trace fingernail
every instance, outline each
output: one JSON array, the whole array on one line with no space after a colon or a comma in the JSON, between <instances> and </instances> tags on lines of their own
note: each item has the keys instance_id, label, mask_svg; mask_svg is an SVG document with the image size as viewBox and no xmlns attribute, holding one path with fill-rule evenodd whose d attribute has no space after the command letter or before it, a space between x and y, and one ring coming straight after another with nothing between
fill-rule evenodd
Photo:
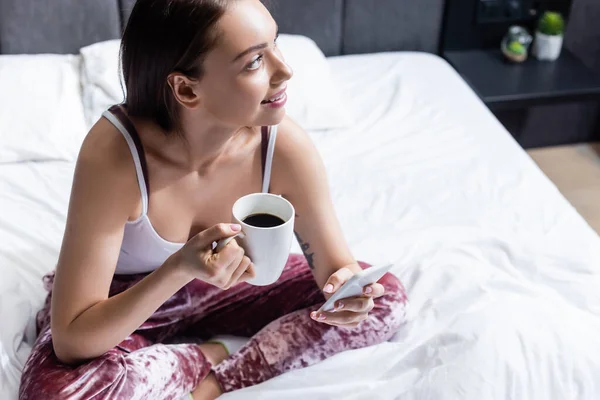
<instances>
[{"instance_id":1,"label":"fingernail","mask_svg":"<svg viewBox=\"0 0 600 400\"><path fill-rule=\"evenodd\" d=\"M370 287L368 287L364 289L364 293L367 294L368 294L372 293L373 289Z\"/></svg>"},{"instance_id":2,"label":"fingernail","mask_svg":"<svg viewBox=\"0 0 600 400\"><path fill-rule=\"evenodd\" d=\"M236 232L237 232L241 230L241 226L238 224L231 224L230 226L233 231Z\"/></svg>"},{"instance_id":3,"label":"fingernail","mask_svg":"<svg viewBox=\"0 0 600 400\"><path fill-rule=\"evenodd\" d=\"M317 319L317 313L315 312L311 312L311 315L310 313L311 318L316 319Z\"/></svg>"},{"instance_id":4,"label":"fingernail","mask_svg":"<svg viewBox=\"0 0 600 400\"><path fill-rule=\"evenodd\" d=\"M344 308L344 303L342 302L338 302L338 304L336 308L336 310L340 310Z\"/></svg>"},{"instance_id":5,"label":"fingernail","mask_svg":"<svg viewBox=\"0 0 600 400\"><path fill-rule=\"evenodd\" d=\"M326 319L326 316L323 314L321 314L318 316L318 320L322 321Z\"/></svg>"},{"instance_id":6,"label":"fingernail","mask_svg":"<svg viewBox=\"0 0 600 400\"><path fill-rule=\"evenodd\" d=\"M324 292L328 293L332 293L334 288L332 284L327 284L324 289Z\"/></svg>"}]
</instances>

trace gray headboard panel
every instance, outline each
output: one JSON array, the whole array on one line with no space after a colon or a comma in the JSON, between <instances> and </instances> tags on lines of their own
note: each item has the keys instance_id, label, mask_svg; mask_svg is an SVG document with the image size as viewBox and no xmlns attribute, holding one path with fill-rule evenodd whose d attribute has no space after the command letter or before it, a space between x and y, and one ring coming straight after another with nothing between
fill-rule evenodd
<instances>
[{"instance_id":1,"label":"gray headboard panel","mask_svg":"<svg viewBox=\"0 0 600 400\"><path fill-rule=\"evenodd\" d=\"M344 0L263 0L277 22L282 33L301 34L312 38L319 46L326 55L335 55L340 54L342 47L342 23ZM136 0L123 0L123 20L126 22Z\"/></svg>"},{"instance_id":2,"label":"gray headboard panel","mask_svg":"<svg viewBox=\"0 0 600 400\"><path fill-rule=\"evenodd\" d=\"M344 11L344 0L271 0L266 2L268 7L279 26L282 33L301 34L312 38L319 46L326 55L337 55L341 53L342 45L342 27Z\"/></svg>"},{"instance_id":3,"label":"gray headboard panel","mask_svg":"<svg viewBox=\"0 0 600 400\"><path fill-rule=\"evenodd\" d=\"M121 18L117 0L56 0L40 2L39 0L0 0L0 53L7 54L30 53L77 53L82 46L100 41L119 37L121 26Z\"/></svg>"},{"instance_id":4,"label":"gray headboard panel","mask_svg":"<svg viewBox=\"0 0 600 400\"><path fill-rule=\"evenodd\" d=\"M328 56L332 55L389 51L415 50L436 52L444 0L264 0L279 24L281 33L302 34L311 37ZM53 0L41 6L39 0L0 0L0 54L32 53L77 53L81 47L100 41L118 38L127 19L135 0Z\"/></svg>"},{"instance_id":5,"label":"gray headboard panel","mask_svg":"<svg viewBox=\"0 0 600 400\"><path fill-rule=\"evenodd\" d=\"M402 50L425 51L434 53L438 51L438 45L444 6L444 0L346 0L346 8L343 37L344 39L342 52L346 54Z\"/></svg>"}]
</instances>

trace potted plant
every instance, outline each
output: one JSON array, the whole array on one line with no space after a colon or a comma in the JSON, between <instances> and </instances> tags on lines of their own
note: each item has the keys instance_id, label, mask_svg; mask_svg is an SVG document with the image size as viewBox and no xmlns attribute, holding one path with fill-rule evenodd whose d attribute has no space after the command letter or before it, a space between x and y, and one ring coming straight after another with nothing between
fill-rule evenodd
<instances>
[{"instance_id":1,"label":"potted plant","mask_svg":"<svg viewBox=\"0 0 600 400\"><path fill-rule=\"evenodd\" d=\"M556 12L545 12L540 19L535 36L535 40L533 48L533 52L536 58L540 60L545 60L554 61L559 57L562 49L565 26L564 20L561 14Z\"/></svg>"},{"instance_id":2,"label":"potted plant","mask_svg":"<svg viewBox=\"0 0 600 400\"><path fill-rule=\"evenodd\" d=\"M533 39L526 29L520 26L511 26L508 32L503 39L501 43L501 50L507 60L517 63L523 62L527 59L529 47Z\"/></svg>"}]
</instances>

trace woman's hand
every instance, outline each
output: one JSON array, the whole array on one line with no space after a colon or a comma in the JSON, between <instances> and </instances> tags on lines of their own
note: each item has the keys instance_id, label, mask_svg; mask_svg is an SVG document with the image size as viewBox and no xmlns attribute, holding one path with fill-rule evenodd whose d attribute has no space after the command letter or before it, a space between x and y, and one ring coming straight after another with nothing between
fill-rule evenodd
<instances>
[{"instance_id":1,"label":"woman's hand","mask_svg":"<svg viewBox=\"0 0 600 400\"><path fill-rule=\"evenodd\" d=\"M317 321L336 326L352 328L357 327L360 323L368 318L368 313L373 309L374 305L373 299L380 297L386 292L384 288L379 282L363 287L363 295L339 300L335 305L335 309L330 312L312 312L310 317ZM344 283L351 278L354 274L351 269L345 267L340 269L330 276L325 285L323 291L327 299L343 286Z\"/></svg>"},{"instance_id":2,"label":"woman's hand","mask_svg":"<svg viewBox=\"0 0 600 400\"><path fill-rule=\"evenodd\" d=\"M196 235L185 244L182 249L174 254L174 264L193 277L211 284L221 289L226 290L239 283L256 277L254 267L250 259L244 255L244 250L232 239L220 252L213 251L213 242L234 236L240 232L241 226L234 224L218 224Z\"/></svg>"}]
</instances>

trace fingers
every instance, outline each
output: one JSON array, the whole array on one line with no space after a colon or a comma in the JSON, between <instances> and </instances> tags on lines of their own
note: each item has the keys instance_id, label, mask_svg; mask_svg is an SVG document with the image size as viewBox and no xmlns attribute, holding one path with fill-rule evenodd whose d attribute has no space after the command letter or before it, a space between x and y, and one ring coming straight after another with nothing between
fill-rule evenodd
<instances>
[{"instance_id":1,"label":"fingers","mask_svg":"<svg viewBox=\"0 0 600 400\"><path fill-rule=\"evenodd\" d=\"M234 239L227 244L219 253L210 253L213 259L215 264L218 268L227 269L237 267L241 261L245 253L243 248L238 245L237 240Z\"/></svg>"},{"instance_id":2,"label":"fingers","mask_svg":"<svg viewBox=\"0 0 600 400\"><path fill-rule=\"evenodd\" d=\"M241 231L241 226L236 224L228 224L222 223L213 226L201 232L194 238L197 242L200 247L203 248L213 244L213 242L236 235Z\"/></svg>"},{"instance_id":3,"label":"fingers","mask_svg":"<svg viewBox=\"0 0 600 400\"><path fill-rule=\"evenodd\" d=\"M235 271L242 262L245 255L244 249L239 246L235 240L227 245L224 252L225 253L221 264L224 273L229 277L231 277Z\"/></svg>"},{"instance_id":4,"label":"fingers","mask_svg":"<svg viewBox=\"0 0 600 400\"><path fill-rule=\"evenodd\" d=\"M197 278L223 289L227 289L240 282L253 278L256 274L250 259L246 256L243 248L238 245L235 237L241 233L241 227L236 224L217 224L203 231L190 240L182 250L183 255L195 272ZM219 252L213 251L213 243L227 238L231 239Z\"/></svg>"},{"instance_id":5,"label":"fingers","mask_svg":"<svg viewBox=\"0 0 600 400\"><path fill-rule=\"evenodd\" d=\"M232 277L241 263L244 257L244 250L239 246L235 240L233 240L219 253L212 254L210 264L211 266L210 283L220 288L224 288L228 286Z\"/></svg>"},{"instance_id":6,"label":"fingers","mask_svg":"<svg viewBox=\"0 0 600 400\"><path fill-rule=\"evenodd\" d=\"M331 312L311 313L311 318L317 321L337 326L350 327L358 326L360 323L368 318L368 314L374 307L374 302L372 297L355 297L346 299L336 302L336 308Z\"/></svg>"},{"instance_id":7,"label":"fingers","mask_svg":"<svg viewBox=\"0 0 600 400\"><path fill-rule=\"evenodd\" d=\"M349 269L344 267L338 270L330 276L323 288L324 293L330 295L336 292L347 280L351 278L355 274Z\"/></svg>"},{"instance_id":8,"label":"fingers","mask_svg":"<svg viewBox=\"0 0 600 400\"><path fill-rule=\"evenodd\" d=\"M217 285L222 289L227 290L239 283L247 281L255 277L256 275L255 268L249 257L245 256L244 249L239 246L235 240L228 244L223 252L218 256L224 260L232 260L225 266L217 267L222 275L221 285Z\"/></svg>"},{"instance_id":9,"label":"fingers","mask_svg":"<svg viewBox=\"0 0 600 400\"><path fill-rule=\"evenodd\" d=\"M247 256L243 256L241 261L231 276L229 282L222 289L227 290L239 282L239 281L242 276L251 265L251 261Z\"/></svg>"},{"instance_id":10,"label":"fingers","mask_svg":"<svg viewBox=\"0 0 600 400\"><path fill-rule=\"evenodd\" d=\"M368 285L363 288L363 294L366 296L376 298L383 296L385 294L385 290L384 286L378 283L373 283L375 284Z\"/></svg>"},{"instance_id":11,"label":"fingers","mask_svg":"<svg viewBox=\"0 0 600 400\"><path fill-rule=\"evenodd\" d=\"M343 299L336 302L335 307L335 312L344 311L349 311L359 313L367 313L371 311L374 307L374 302L372 297L355 297L353 298Z\"/></svg>"},{"instance_id":12,"label":"fingers","mask_svg":"<svg viewBox=\"0 0 600 400\"><path fill-rule=\"evenodd\" d=\"M238 232L237 234L224 239L220 239L220 240L216 242L216 247L212 250L216 253L218 253L223 250L227 244L233 240L238 237L243 238L244 236L243 232Z\"/></svg>"},{"instance_id":13,"label":"fingers","mask_svg":"<svg viewBox=\"0 0 600 400\"><path fill-rule=\"evenodd\" d=\"M311 314L311 318L319 322L328 324L329 325L345 327L353 327L357 326L362 322L368 318L368 313L359 313L347 311L343 311L341 312L319 312L321 313L313 312Z\"/></svg>"},{"instance_id":14,"label":"fingers","mask_svg":"<svg viewBox=\"0 0 600 400\"><path fill-rule=\"evenodd\" d=\"M253 263L251 263L247 269L244 272L240 278L239 277L238 283L245 282L256 277L256 272L255 267Z\"/></svg>"}]
</instances>

